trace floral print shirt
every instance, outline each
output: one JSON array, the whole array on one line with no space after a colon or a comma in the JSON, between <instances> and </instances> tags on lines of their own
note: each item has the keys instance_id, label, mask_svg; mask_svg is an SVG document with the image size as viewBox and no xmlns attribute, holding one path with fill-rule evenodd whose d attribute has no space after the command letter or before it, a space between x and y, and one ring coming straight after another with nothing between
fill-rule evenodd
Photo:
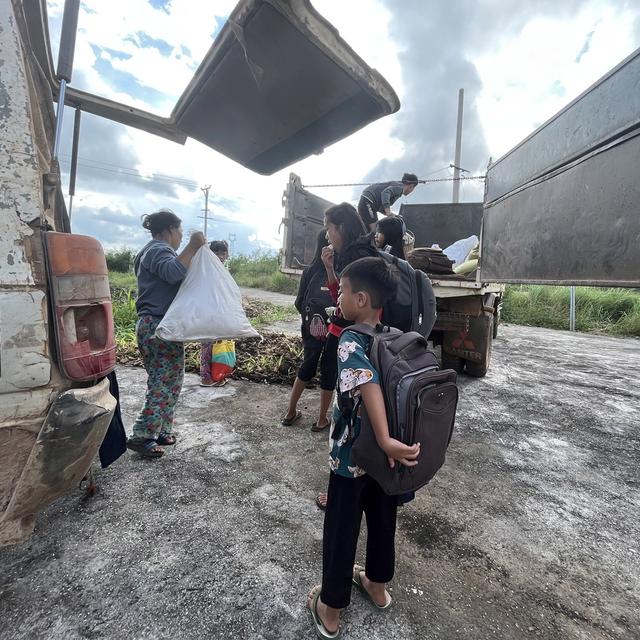
<instances>
[{"instance_id":1,"label":"floral print shirt","mask_svg":"<svg viewBox=\"0 0 640 640\"><path fill-rule=\"evenodd\" d=\"M368 358L368 353L370 337L351 331L347 328L343 332L340 339L338 349L338 371L337 392L345 402L339 404L337 397L334 403L330 433L330 450L329 463L331 471L343 476L352 478L362 476L365 472L351 461L351 448L360 431L360 416L351 414L347 415L340 408L340 404L352 404L348 401L357 402L360 395L360 386L369 383L380 384L379 375Z\"/></svg>"}]
</instances>

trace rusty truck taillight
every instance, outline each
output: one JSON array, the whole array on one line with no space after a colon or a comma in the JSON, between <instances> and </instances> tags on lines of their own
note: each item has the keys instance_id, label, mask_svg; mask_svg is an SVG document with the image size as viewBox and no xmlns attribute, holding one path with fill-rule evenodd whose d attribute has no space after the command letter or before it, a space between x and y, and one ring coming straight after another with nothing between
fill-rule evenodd
<instances>
[{"instance_id":1,"label":"rusty truck taillight","mask_svg":"<svg viewBox=\"0 0 640 640\"><path fill-rule=\"evenodd\" d=\"M95 238L67 233L47 232L46 237L47 260L59 365L64 375L73 381L91 381L105 376L116 366L116 352L112 308L106 262L102 246Z\"/></svg>"}]
</instances>

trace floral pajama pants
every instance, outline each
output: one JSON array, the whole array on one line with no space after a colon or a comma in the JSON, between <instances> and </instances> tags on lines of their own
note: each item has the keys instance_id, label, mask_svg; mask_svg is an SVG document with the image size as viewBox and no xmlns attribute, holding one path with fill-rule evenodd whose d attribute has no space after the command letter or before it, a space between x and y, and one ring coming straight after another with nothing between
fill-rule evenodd
<instances>
[{"instance_id":1,"label":"floral pajama pants","mask_svg":"<svg viewBox=\"0 0 640 640\"><path fill-rule=\"evenodd\" d=\"M202 382L210 383L213 381L211 375L212 353L213 342L205 342L201 343L200 360L200 377Z\"/></svg>"},{"instance_id":2,"label":"floral pajama pants","mask_svg":"<svg viewBox=\"0 0 640 640\"><path fill-rule=\"evenodd\" d=\"M162 433L172 433L175 406L181 391L184 375L184 347L183 343L165 341L155 337L155 330L161 319L143 315L137 322L136 329L138 347L148 376L145 402L134 424L133 431L134 438L155 439Z\"/></svg>"}]
</instances>

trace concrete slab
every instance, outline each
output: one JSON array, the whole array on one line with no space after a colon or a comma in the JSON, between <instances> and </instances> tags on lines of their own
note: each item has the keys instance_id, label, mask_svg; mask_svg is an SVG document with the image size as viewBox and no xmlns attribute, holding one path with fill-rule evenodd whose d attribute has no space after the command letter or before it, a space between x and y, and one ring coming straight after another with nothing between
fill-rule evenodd
<instances>
[{"instance_id":1,"label":"concrete slab","mask_svg":"<svg viewBox=\"0 0 640 640\"><path fill-rule=\"evenodd\" d=\"M385 615L373 610L357 593L343 619L345 639L417 638L508 639L534 638L596 640L637 638L640 627L640 416L640 341L503 325L489 375L483 379L462 378L458 423L445 467L415 501L400 511L397 540L397 572L391 589L396 604ZM13 640L210 638L293 639L314 637L304 602L307 590L320 580L322 515L313 504L315 493L327 485L326 436L309 433L317 392L304 394L305 423L285 429L277 422L289 392L283 387L233 382L221 389L202 389L189 374L178 411L179 444L161 461L147 461L130 454L98 474L99 493L88 500L78 492L56 502L40 515L34 536L24 545L0 549L0 638ZM130 425L144 393L145 372L122 367L119 372L125 418Z\"/></svg>"},{"instance_id":2,"label":"concrete slab","mask_svg":"<svg viewBox=\"0 0 640 640\"><path fill-rule=\"evenodd\" d=\"M239 287L243 296L249 299L254 299L261 300L272 303L272 304L284 306L293 305L295 301L295 296L283 293L269 291L248 287Z\"/></svg>"}]
</instances>

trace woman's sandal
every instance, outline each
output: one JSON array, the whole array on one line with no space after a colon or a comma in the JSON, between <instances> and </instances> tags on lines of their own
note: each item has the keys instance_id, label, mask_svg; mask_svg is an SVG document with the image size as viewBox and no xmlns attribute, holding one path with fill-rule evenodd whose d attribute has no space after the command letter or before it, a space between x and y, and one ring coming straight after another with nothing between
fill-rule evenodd
<instances>
[{"instance_id":1,"label":"woman's sandal","mask_svg":"<svg viewBox=\"0 0 640 640\"><path fill-rule=\"evenodd\" d=\"M151 439L133 438L129 438L126 444L127 448L142 455L140 456L151 458L161 458L164 454L164 449L161 448L156 440Z\"/></svg>"},{"instance_id":2,"label":"woman's sandal","mask_svg":"<svg viewBox=\"0 0 640 640\"><path fill-rule=\"evenodd\" d=\"M322 432L330 426L330 421L328 421L323 425L319 426L317 421L315 422L314 422L310 429L313 432Z\"/></svg>"},{"instance_id":3,"label":"woman's sandal","mask_svg":"<svg viewBox=\"0 0 640 640\"><path fill-rule=\"evenodd\" d=\"M320 493L316 495L315 502L316 506L322 511L325 511L327 506L327 494L325 493ZM324 504L321 500L321 496L324 496Z\"/></svg>"},{"instance_id":4,"label":"woman's sandal","mask_svg":"<svg viewBox=\"0 0 640 640\"><path fill-rule=\"evenodd\" d=\"M288 418L286 413L282 415L281 420L281 424L284 426L291 426L296 422L302 417L302 412L298 411L297 411L294 417Z\"/></svg>"},{"instance_id":5,"label":"woman's sandal","mask_svg":"<svg viewBox=\"0 0 640 640\"><path fill-rule=\"evenodd\" d=\"M311 598L311 602L307 604L313 619L318 637L324 640L331 640L339 637L340 633L340 627L334 632L328 631L318 613L317 607L321 592L321 585L318 585L313 588L309 595Z\"/></svg>"},{"instance_id":6,"label":"woman's sandal","mask_svg":"<svg viewBox=\"0 0 640 640\"><path fill-rule=\"evenodd\" d=\"M385 594L387 595L388 599L385 605L381 606L374 601L362 582L361 574L366 572L363 566L355 564L353 568L352 578L352 582L368 599L378 610L385 610L389 608L393 602L391 595L385 590Z\"/></svg>"},{"instance_id":7,"label":"woman's sandal","mask_svg":"<svg viewBox=\"0 0 640 640\"><path fill-rule=\"evenodd\" d=\"M170 433L165 432L161 432L157 439L157 444L164 446L171 446L175 445L177 441L176 436Z\"/></svg>"}]
</instances>

